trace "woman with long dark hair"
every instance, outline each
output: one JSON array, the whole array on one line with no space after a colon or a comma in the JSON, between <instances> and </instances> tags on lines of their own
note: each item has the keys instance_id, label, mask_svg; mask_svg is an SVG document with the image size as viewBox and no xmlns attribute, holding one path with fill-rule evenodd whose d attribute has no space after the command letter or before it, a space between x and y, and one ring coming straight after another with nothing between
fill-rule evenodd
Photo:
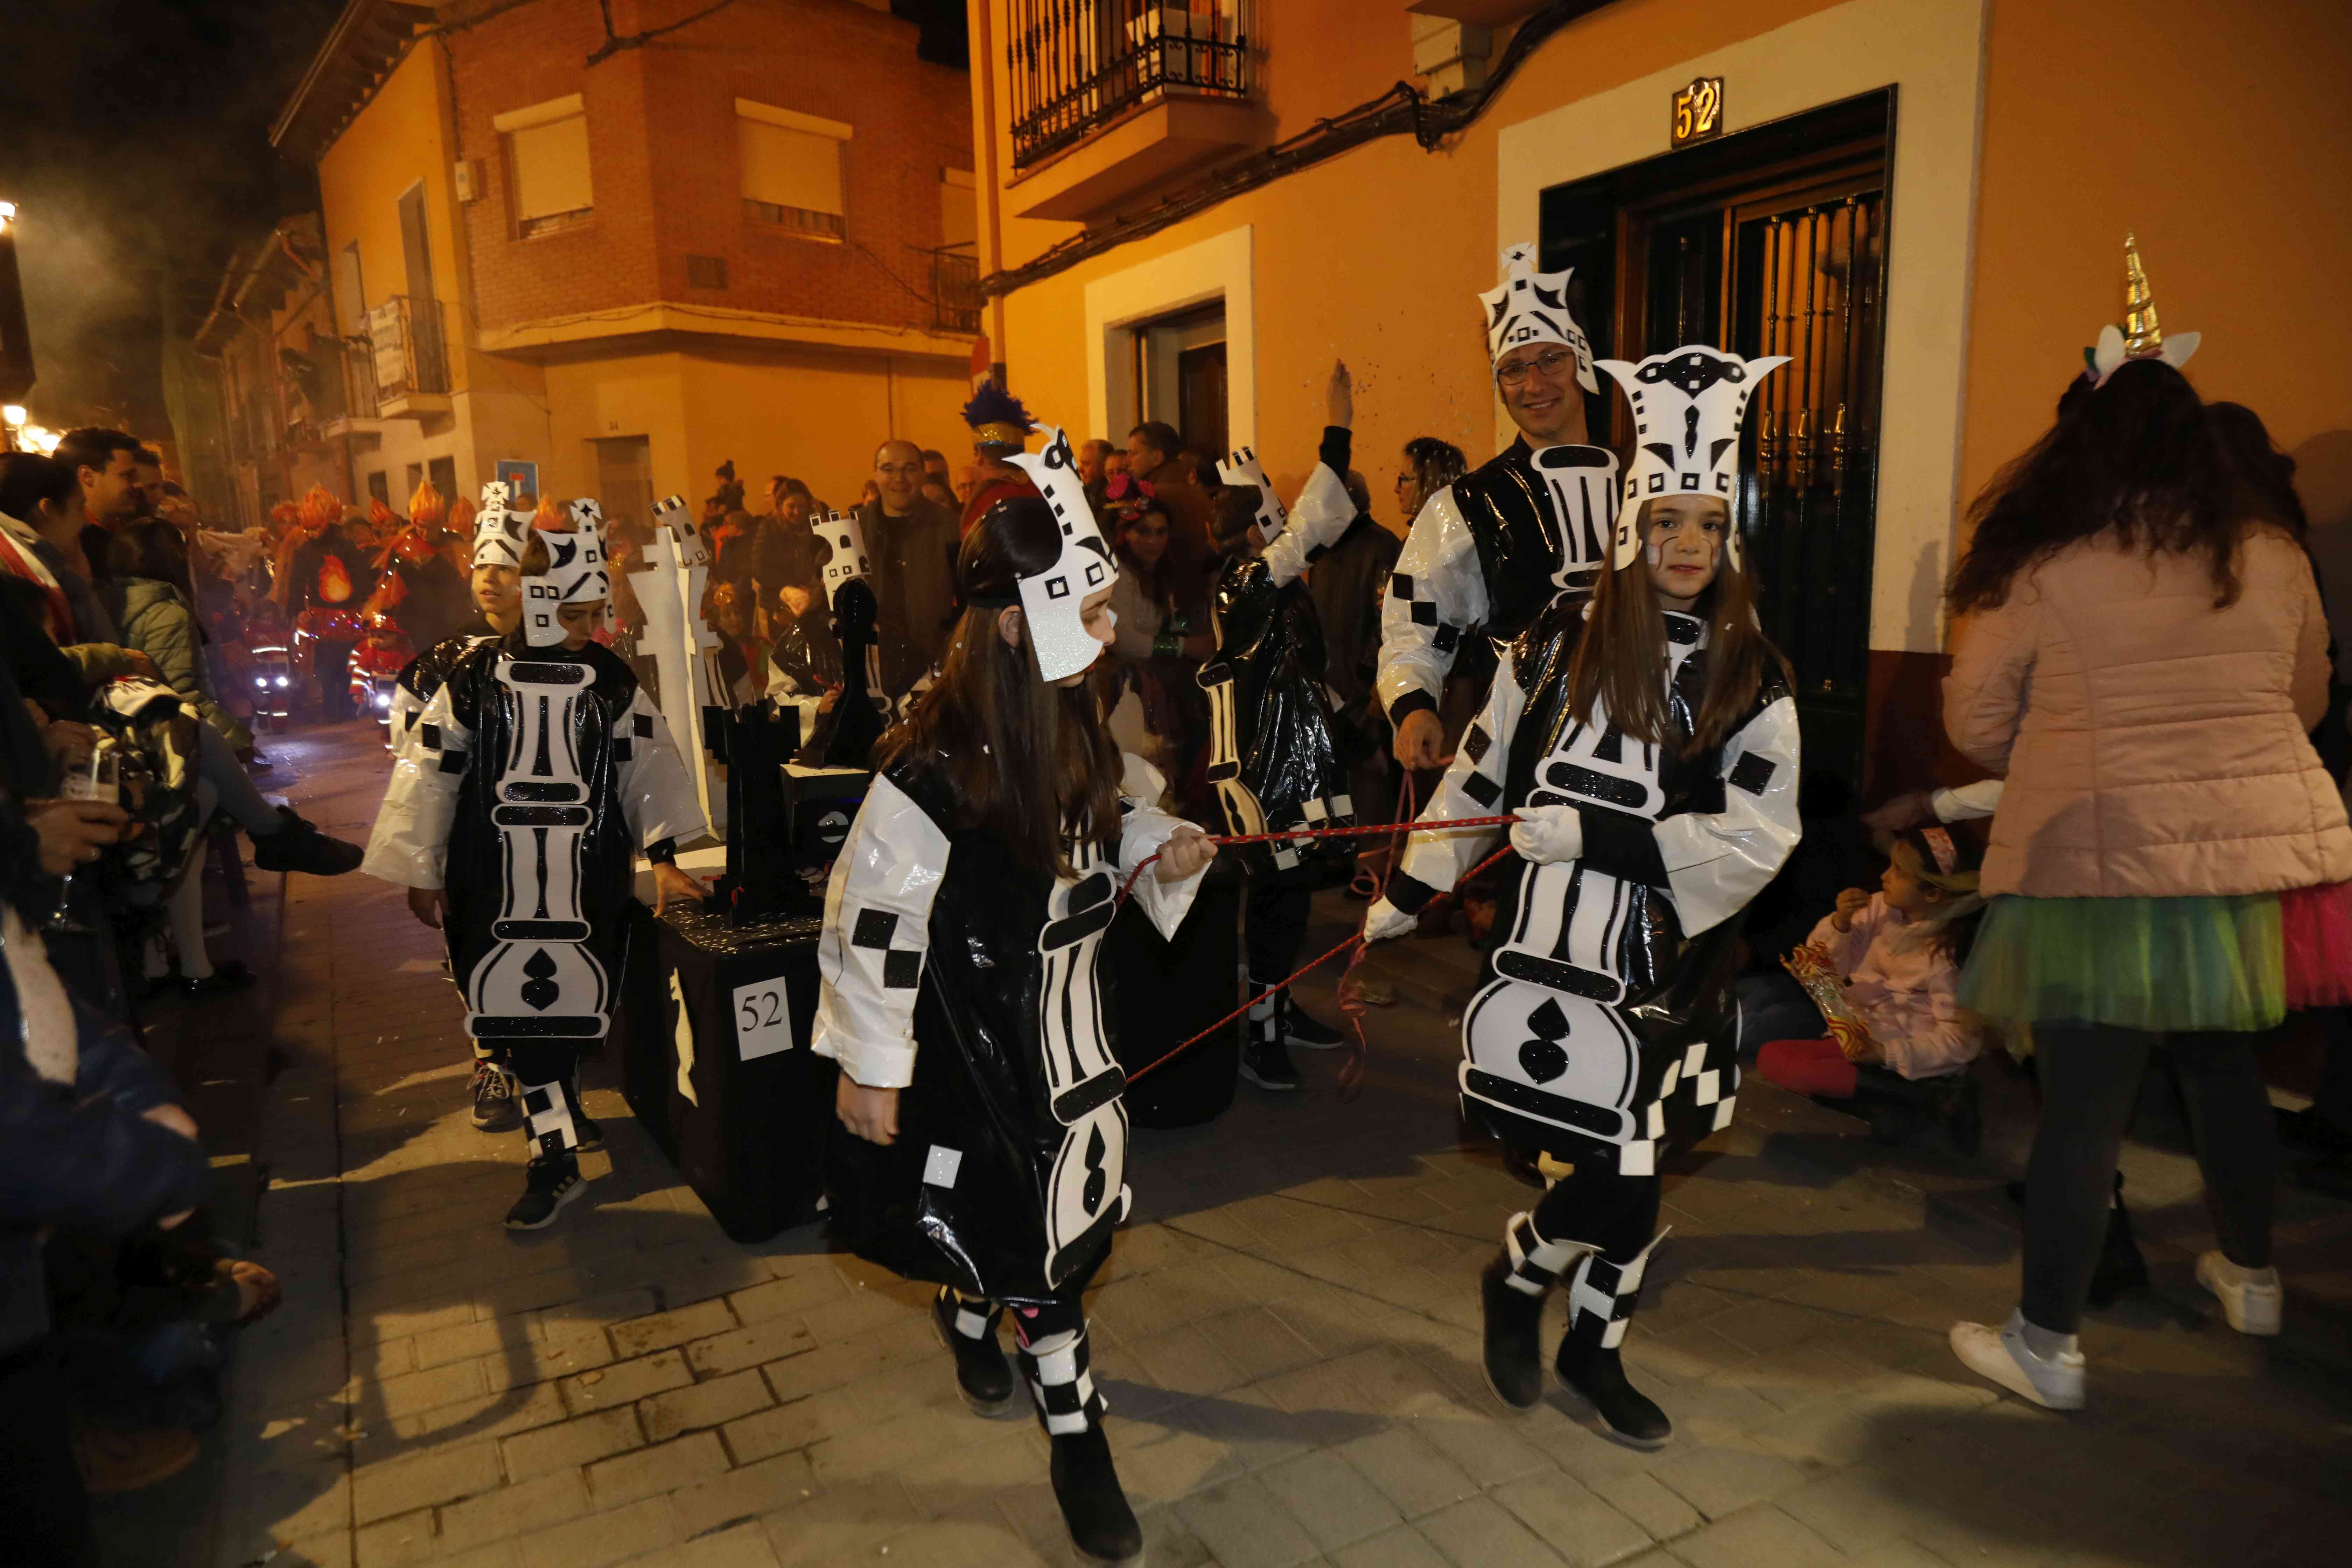
<instances>
[{"instance_id":1,"label":"woman with long dark hair","mask_svg":"<svg viewBox=\"0 0 2352 1568\"><path fill-rule=\"evenodd\" d=\"M2084 1405L2085 1366L2074 1337L2105 1232L2118 1147L2143 1069L2164 1046L2186 1099L2221 1247L2200 1257L2196 1273L2240 1332L2276 1334L2283 1299L2270 1252L2277 1136L2254 1050L2291 1005L2342 997L2352 945L2352 826L2305 734L2326 702L2327 629L2307 561L2278 501L2235 463L2208 409L2176 367L2186 353L2164 345L2149 309L2129 348L2114 327L2048 433L1997 476L1973 508L1974 534L1948 594L1960 624L1945 690L1946 726L1960 751L2007 779L1980 879L1990 907L1961 981L1960 1001L1985 1018L2032 1027L2043 1111L2028 1173L2021 1301L2005 1325L1956 1324L1953 1348L1972 1369L2040 1404L2062 1409Z\"/></svg>"},{"instance_id":2,"label":"woman with long dark hair","mask_svg":"<svg viewBox=\"0 0 2352 1568\"><path fill-rule=\"evenodd\" d=\"M963 538L956 570L960 615L938 679L876 747L877 775L830 878L820 958L823 983L812 1047L840 1062L837 1116L853 1137L835 1139L829 1178L836 1230L862 1257L940 1287L933 1310L966 1404L984 1416L1013 1415L1018 1393L995 1334L999 1319L1013 1314L1020 1365L1050 1443L1052 1483L1076 1545L1091 1559L1128 1563L1141 1553L1141 1534L1118 1485L1089 1370L1082 1296L1129 1203L1123 1174L1127 1129L1110 975L1096 953L1129 874L1159 854L1134 893L1165 935L1184 918L1214 848L1197 829L1157 809L1158 779L1139 763L1130 772L1108 734L1086 672L1112 637L1110 560L1087 510L1065 437L1053 432L1045 454L1025 459L1045 495L999 500ZM1066 541L1056 514L1084 524Z\"/></svg>"},{"instance_id":3,"label":"woman with long dark hair","mask_svg":"<svg viewBox=\"0 0 2352 1568\"><path fill-rule=\"evenodd\" d=\"M1531 1164L1541 1155L1574 1169L1507 1225L1504 1248L1482 1275L1485 1372L1498 1398L1523 1410L1541 1398L1540 1329L1545 1295L1567 1276L1571 1314L1554 1367L1620 1443L1656 1449L1673 1435L1665 1412L1628 1383L1618 1353L1656 1235L1663 1160L1729 1123L1738 1077L1731 985L1738 963L1738 918L1798 843L1799 727L1783 660L1755 623L1754 593L1730 518L1741 417L1754 380L1780 364L1690 345L1642 362L1601 366L1647 405L1642 418L1690 439L1644 444L1624 481L1611 555L1589 601L1581 588L1561 591L1504 653L1483 713L1470 725L1366 928L1373 939L1403 932L1420 910L1483 860L1496 828L1445 830L1446 823L1515 812L1499 893L1494 975L1464 1012L1464 1106Z\"/></svg>"}]
</instances>

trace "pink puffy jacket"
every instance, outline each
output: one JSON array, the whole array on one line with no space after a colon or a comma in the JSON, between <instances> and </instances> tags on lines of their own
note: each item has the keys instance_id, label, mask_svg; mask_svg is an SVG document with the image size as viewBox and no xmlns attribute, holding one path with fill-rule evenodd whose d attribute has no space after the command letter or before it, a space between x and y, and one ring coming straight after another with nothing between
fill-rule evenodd
<instances>
[{"instance_id":1,"label":"pink puffy jacket","mask_svg":"<svg viewBox=\"0 0 2352 1568\"><path fill-rule=\"evenodd\" d=\"M2218 610L2206 562L2189 554L2146 557L2103 537L2077 543L2018 575L2000 607L1973 616L1959 627L1943 698L1946 726L1956 747L1982 766L2008 776L1981 876L1982 891L2047 897L2160 897L2274 891L2352 879L2352 837L2343 800L2306 738L2326 706L2327 626L2306 555L2284 531L2264 524L2251 531L2240 552L2241 596Z\"/></svg>"}]
</instances>

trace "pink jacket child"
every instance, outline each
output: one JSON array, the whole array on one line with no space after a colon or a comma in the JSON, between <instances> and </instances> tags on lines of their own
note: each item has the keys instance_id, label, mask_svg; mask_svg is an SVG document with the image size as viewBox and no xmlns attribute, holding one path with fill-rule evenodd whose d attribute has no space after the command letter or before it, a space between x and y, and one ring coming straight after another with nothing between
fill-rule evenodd
<instances>
[{"instance_id":1,"label":"pink jacket child","mask_svg":"<svg viewBox=\"0 0 2352 1568\"><path fill-rule=\"evenodd\" d=\"M1905 831L1895 838L1878 893L1851 888L1838 895L1836 910L1815 926L1807 945L1822 969L1837 977L1834 998L1822 990L1802 999L1795 984L1777 976L1741 982L1743 1028L1758 1031L1758 1070L1769 1081L1867 1114L1882 1142L1901 1142L1940 1121L1964 1151L1972 1152L1980 1130L1975 1087L1964 1071L1983 1048L1980 1026L1957 1001L1959 968L1983 906L1977 889L1979 856L1941 826ZM1867 1031L1849 1047L1831 1037L1825 1007Z\"/></svg>"}]
</instances>

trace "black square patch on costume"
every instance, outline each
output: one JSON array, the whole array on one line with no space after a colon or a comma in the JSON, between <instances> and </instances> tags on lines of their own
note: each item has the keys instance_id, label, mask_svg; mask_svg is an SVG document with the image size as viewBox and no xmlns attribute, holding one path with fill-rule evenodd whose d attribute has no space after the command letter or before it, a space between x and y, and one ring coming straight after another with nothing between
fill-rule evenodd
<instances>
[{"instance_id":1,"label":"black square patch on costume","mask_svg":"<svg viewBox=\"0 0 2352 1568\"><path fill-rule=\"evenodd\" d=\"M450 774L461 773L465 767L465 752L450 750L442 752L440 758L439 772Z\"/></svg>"},{"instance_id":2,"label":"black square patch on costume","mask_svg":"<svg viewBox=\"0 0 2352 1568\"><path fill-rule=\"evenodd\" d=\"M1433 644L1438 651L1450 653L1454 649L1459 638L1459 632L1457 628L1449 625L1441 625L1433 637Z\"/></svg>"},{"instance_id":3,"label":"black square patch on costume","mask_svg":"<svg viewBox=\"0 0 2352 1568\"><path fill-rule=\"evenodd\" d=\"M853 945L872 949L885 949L888 947L898 918L894 912L872 909L859 910L852 935Z\"/></svg>"},{"instance_id":4,"label":"black square patch on costume","mask_svg":"<svg viewBox=\"0 0 2352 1568\"><path fill-rule=\"evenodd\" d=\"M1462 791L1484 807L1491 808L1503 792L1500 785L1482 773L1473 772L1465 776L1461 784Z\"/></svg>"},{"instance_id":5,"label":"black square patch on costume","mask_svg":"<svg viewBox=\"0 0 2352 1568\"><path fill-rule=\"evenodd\" d=\"M1428 601L1415 601L1411 607L1411 618L1414 623L1426 626L1435 626L1438 621L1437 606Z\"/></svg>"},{"instance_id":6,"label":"black square patch on costume","mask_svg":"<svg viewBox=\"0 0 2352 1568\"><path fill-rule=\"evenodd\" d=\"M1475 763L1482 761L1491 744L1490 738L1480 725L1474 723L1468 728L1461 745Z\"/></svg>"},{"instance_id":7,"label":"black square patch on costume","mask_svg":"<svg viewBox=\"0 0 2352 1568\"><path fill-rule=\"evenodd\" d=\"M1760 755L1751 752L1743 755L1734 766L1728 776L1728 783L1754 795L1761 796L1776 773L1775 764Z\"/></svg>"},{"instance_id":8,"label":"black square patch on costume","mask_svg":"<svg viewBox=\"0 0 2352 1568\"><path fill-rule=\"evenodd\" d=\"M419 732L421 742L425 749L437 752L442 749L441 727L435 723L427 722L423 724Z\"/></svg>"},{"instance_id":9,"label":"black square patch on costume","mask_svg":"<svg viewBox=\"0 0 2352 1568\"><path fill-rule=\"evenodd\" d=\"M635 713L631 716L634 734L640 738L650 738L653 733L653 715L646 713Z\"/></svg>"},{"instance_id":10,"label":"black square patch on costume","mask_svg":"<svg viewBox=\"0 0 2352 1568\"><path fill-rule=\"evenodd\" d=\"M1413 593L1413 579L1409 574L1391 574L1391 593L1393 597L1402 600L1411 600Z\"/></svg>"},{"instance_id":11,"label":"black square patch on costume","mask_svg":"<svg viewBox=\"0 0 2352 1568\"><path fill-rule=\"evenodd\" d=\"M892 949L884 959L883 982L887 989L910 989L919 984L923 955L919 951Z\"/></svg>"}]
</instances>

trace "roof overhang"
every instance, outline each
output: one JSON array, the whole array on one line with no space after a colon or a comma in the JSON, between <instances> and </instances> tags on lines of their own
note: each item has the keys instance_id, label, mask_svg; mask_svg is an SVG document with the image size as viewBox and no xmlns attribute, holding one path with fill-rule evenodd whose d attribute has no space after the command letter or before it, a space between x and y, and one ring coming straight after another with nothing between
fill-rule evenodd
<instances>
[{"instance_id":1,"label":"roof overhang","mask_svg":"<svg viewBox=\"0 0 2352 1568\"><path fill-rule=\"evenodd\" d=\"M344 9L271 128L268 140L280 152L308 163L316 161L373 96L375 89L404 57L421 29L437 20L436 5L404 0L347 0Z\"/></svg>"}]
</instances>

